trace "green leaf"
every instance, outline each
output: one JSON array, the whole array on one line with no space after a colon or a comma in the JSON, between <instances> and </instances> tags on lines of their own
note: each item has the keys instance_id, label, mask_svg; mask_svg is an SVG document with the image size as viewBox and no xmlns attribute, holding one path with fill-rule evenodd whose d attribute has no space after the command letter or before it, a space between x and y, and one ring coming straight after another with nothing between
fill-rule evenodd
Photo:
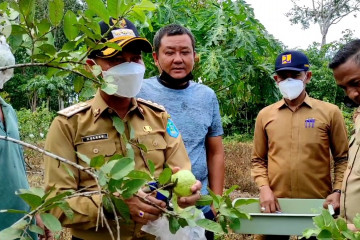
<instances>
[{"instance_id":1,"label":"green leaf","mask_svg":"<svg viewBox=\"0 0 360 240\"><path fill-rule=\"evenodd\" d=\"M123 192L122 196L126 199L130 198L146 183L146 180L140 179L134 179L130 180L125 183L123 188L126 189Z\"/></svg>"},{"instance_id":2,"label":"green leaf","mask_svg":"<svg viewBox=\"0 0 360 240\"><path fill-rule=\"evenodd\" d=\"M178 218L178 223L179 223L181 227L185 227L189 225L186 219L182 218Z\"/></svg>"},{"instance_id":3,"label":"green leaf","mask_svg":"<svg viewBox=\"0 0 360 240\"><path fill-rule=\"evenodd\" d=\"M97 156L96 156L91 159L90 163L90 167L92 167L96 169L98 169L102 166L104 165L105 161L105 157L101 155Z\"/></svg>"},{"instance_id":4,"label":"green leaf","mask_svg":"<svg viewBox=\"0 0 360 240\"><path fill-rule=\"evenodd\" d=\"M49 44L42 44L39 48L45 53L51 56L55 55L56 51L55 47L53 45Z\"/></svg>"},{"instance_id":5,"label":"green leaf","mask_svg":"<svg viewBox=\"0 0 360 240\"><path fill-rule=\"evenodd\" d=\"M64 201L62 201L58 206L64 213L67 217L67 218L72 219L73 219L74 215L74 213L68 202Z\"/></svg>"},{"instance_id":6,"label":"green leaf","mask_svg":"<svg viewBox=\"0 0 360 240\"><path fill-rule=\"evenodd\" d=\"M329 230L324 229L322 230L321 230L317 237L319 239L326 238L324 239L328 238L326 239L332 239L332 235L331 232L327 231Z\"/></svg>"},{"instance_id":7,"label":"green leaf","mask_svg":"<svg viewBox=\"0 0 360 240\"><path fill-rule=\"evenodd\" d=\"M51 214L47 213L42 213L41 212L40 217L44 224L50 231L54 232L61 231L62 229L61 223L59 221L56 217Z\"/></svg>"},{"instance_id":8,"label":"green leaf","mask_svg":"<svg viewBox=\"0 0 360 240\"><path fill-rule=\"evenodd\" d=\"M209 193L213 200L213 204L216 209L218 209L219 208L221 196L217 195L209 188L206 189L210 192Z\"/></svg>"},{"instance_id":9,"label":"green leaf","mask_svg":"<svg viewBox=\"0 0 360 240\"><path fill-rule=\"evenodd\" d=\"M241 223L240 219L236 218L230 218L230 220L229 227L236 233L240 233Z\"/></svg>"},{"instance_id":10,"label":"green leaf","mask_svg":"<svg viewBox=\"0 0 360 240\"><path fill-rule=\"evenodd\" d=\"M110 172L111 178L117 180L121 179L131 172L133 169L134 171L135 164L134 160L130 158L125 157L117 161L113 167Z\"/></svg>"},{"instance_id":11,"label":"green leaf","mask_svg":"<svg viewBox=\"0 0 360 240\"><path fill-rule=\"evenodd\" d=\"M238 200L234 203L234 207L237 208L243 205L248 205L250 204L259 202L259 200L257 199L236 199Z\"/></svg>"},{"instance_id":12,"label":"green leaf","mask_svg":"<svg viewBox=\"0 0 360 240\"><path fill-rule=\"evenodd\" d=\"M90 158L89 158L85 155L78 152L76 152L76 153L79 158L90 166L90 162L91 162Z\"/></svg>"},{"instance_id":13,"label":"green leaf","mask_svg":"<svg viewBox=\"0 0 360 240\"><path fill-rule=\"evenodd\" d=\"M36 225L35 224L31 224L29 227L29 230L32 232L42 235L44 234L44 230Z\"/></svg>"},{"instance_id":14,"label":"green leaf","mask_svg":"<svg viewBox=\"0 0 360 240\"><path fill-rule=\"evenodd\" d=\"M153 161L149 160L147 161L148 163L149 169L151 176L153 176L155 171L155 165Z\"/></svg>"},{"instance_id":15,"label":"green leaf","mask_svg":"<svg viewBox=\"0 0 360 240\"><path fill-rule=\"evenodd\" d=\"M116 209L120 214L126 222L130 222L131 218L129 206L121 199L116 197L112 196L112 199L114 203Z\"/></svg>"},{"instance_id":16,"label":"green leaf","mask_svg":"<svg viewBox=\"0 0 360 240\"><path fill-rule=\"evenodd\" d=\"M141 3L134 6L134 9L144 10L148 11L152 11L156 10L156 7L151 1L147 0L142 0Z\"/></svg>"},{"instance_id":17,"label":"green leaf","mask_svg":"<svg viewBox=\"0 0 360 240\"><path fill-rule=\"evenodd\" d=\"M169 225L169 229L172 234L174 234L180 229L180 225L176 217L175 217L171 215L169 217L168 215Z\"/></svg>"},{"instance_id":18,"label":"green leaf","mask_svg":"<svg viewBox=\"0 0 360 240\"><path fill-rule=\"evenodd\" d=\"M86 0L86 2L88 5L89 9L93 11L95 13L107 24L109 24L109 13L105 6L105 5L102 0Z\"/></svg>"},{"instance_id":19,"label":"green leaf","mask_svg":"<svg viewBox=\"0 0 360 240\"><path fill-rule=\"evenodd\" d=\"M301 237L304 237L308 239L309 238L312 236L317 236L319 234L320 230L321 229L305 229L307 230L303 231L303 236Z\"/></svg>"},{"instance_id":20,"label":"green leaf","mask_svg":"<svg viewBox=\"0 0 360 240\"><path fill-rule=\"evenodd\" d=\"M69 176L75 180L75 177L73 172L69 168L66 164L62 163L60 164L63 169L69 174Z\"/></svg>"},{"instance_id":21,"label":"green leaf","mask_svg":"<svg viewBox=\"0 0 360 240\"><path fill-rule=\"evenodd\" d=\"M34 13L35 5L36 1L34 0L19 0L18 3L19 3L19 7L21 12L24 16L25 19L26 17L26 22L28 23L33 22Z\"/></svg>"},{"instance_id":22,"label":"green leaf","mask_svg":"<svg viewBox=\"0 0 360 240\"><path fill-rule=\"evenodd\" d=\"M100 186L104 187L105 186L107 185L107 180L108 180L105 173L104 172L100 170L98 173L98 179Z\"/></svg>"},{"instance_id":23,"label":"green leaf","mask_svg":"<svg viewBox=\"0 0 360 240\"><path fill-rule=\"evenodd\" d=\"M166 168L160 173L158 181L161 185L167 184L166 183L170 182L170 181L172 174L172 170L170 168Z\"/></svg>"},{"instance_id":24,"label":"green leaf","mask_svg":"<svg viewBox=\"0 0 360 240\"><path fill-rule=\"evenodd\" d=\"M115 84L105 82L105 84L104 82L101 86L101 90L108 94L108 95L112 95L116 93L118 86Z\"/></svg>"},{"instance_id":25,"label":"green leaf","mask_svg":"<svg viewBox=\"0 0 360 240\"><path fill-rule=\"evenodd\" d=\"M75 39L79 34L79 29L76 27L77 21L76 15L70 10L68 10L65 15L64 18L64 23L63 30L64 28L64 33L67 39L71 41L71 40L75 40Z\"/></svg>"},{"instance_id":26,"label":"green leaf","mask_svg":"<svg viewBox=\"0 0 360 240\"><path fill-rule=\"evenodd\" d=\"M137 144L137 145L140 149L146 153L147 151L147 147L143 144Z\"/></svg>"},{"instance_id":27,"label":"green leaf","mask_svg":"<svg viewBox=\"0 0 360 240\"><path fill-rule=\"evenodd\" d=\"M113 125L115 128L121 135L124 134L125 130L125 126L123 121L117 116L112 116L113 124Z\"/></svg>"},{"instance_id":28,"label":"green leaf","mask_svg":"<svg viewBox=\"0 0 360 240\"><path fill-rule=\"evenodd\" d=\"M358 213L357 213L353 220L353 222L356 228L359 229L360 229L360 214Z\"/></svg>"},{"instance_id":29,"label":"green leaf","mask_svg":"<svg viewBox=\"0 0 360 240\"><path fill-rule=\"evenodd\" d=\"M49 0L49 15L50 21L52 24L52 25L56 26L60 25L62 19L64 15L64 4L63 0Z\"/></svg>"},{"instance_id":30,"label":"green leaf","mask_svg":"<svg viewBox=\"0 0 360 240\"><path fill-rule=\"evenodd\" d=\"M50 30L51 26L50 21L49 23L48 19L44 19L46 18L42 19L37 25L37 27L39 34L39 35L43 35L44 34Z\"/></svg>"},{"instance_id":31,"label":"green leaf","mask_svg":"<svg viewBox=\"0 0 360 240\"><path fill-rule=\"evenodd\" d=\"M322 215L318 215L318 216L313 217L313 220L316 226L320 228L323 228L325 225L324 219Z\"/></svg>"},{"instance_id":32,"label":"green leaf","mask_svg":"<svg viewBox=\"0 0 360 240\"><path fill-rule=\"evenodd\" d=\"M216 233L220 233L220 234L224 233L224 232L220 224L208 219L199 219L201 220L197 220L196 223L197 225L205 229L206 230Z\"/></svg>"},{"instance_id":33,"label":"green leaf","mask_svg":"<svg viewBox=\"0 0 360 240\"><path fill-rule=\"evenodd\" d=\"M207 195L201 195L200 199L196 201L196 206L202 206L211 205L213 201L213 198L211 196Z\"/></svg>"},{"instance_id":34,"label":"green leaf","mask_svg":"<svg viewBox=\"0 0 360 240\"><path fill-rule=\"evenodd\" d=\"M124 0L107 0L107 4L110 16L114 18L114 19L118 19L123 13L123 8L124 4L126 7L126 4Z\"/></svg>"},{"instance_id":35,"label":"green leaf","mask_svg":"<svg viewBox=\"0 0 360 240\"><path fill-rule=\"evenodd\" d=\"M109 161L119 160L123 158L124 156L120 154L115 154L107 161L111 162Z\"/></svg>"},{"instance_id":36,"label":"green leaf","mask_svg":"<svg viewBox=\"0 0 360 240\"><path fill-rule=\"evenodd\" d=\"M65 197L70 196L75 191L71 190L69 190L64 192L63 192L56 195L57 196L52 197L45 201L45 205L47 206L52 204L53 203L61 200Z\"/></svg>"},{"instance_id":37,"label":"green leaf","mask_svg":"<svg viewBox=\"0 0 360 240\"><path fill-rule=\"evenodd\" d=\"M135 6L132 10L131 15L133 15L137 20L138 18L140 22L145 22L146 20L146 16L143 10L139 8L135 8Z\"/></svg>"},{"instance_id":38,"label":"green leaf","mask_svg":"<svg viewBox=\"0 0 360 240\"><path fill-rule=\"evenodd\" d=\"M131 144L128 143L126 144L127 154L126 153L127 157L134 159L135 157L134 149L132 148Z\"/></svg>"},{"instance_id":39,"label":"green leaf","mask_svg":"<svg viewBox=\"0 0 360 240\"><path fill-rule=\"evenodd\" d=\"M110 179L108 185L108 187L109 191L113 193L113 192L117 192L118 189L121 189L121 186L123 181L121 178L120 180Z\"/></svg>"},{"instance_id":40,"label":"green leaf","mask_svg":"<svg viewBox=\"0 0 360 240\"><path fill-rule=\"evenodd\" d=\"M338 228L340 231L344 231L348 229L347 226L347 224L345 220L341 218L338 218L336 222L336 224Z\"/></svg>"},{"instance_id":41,"label":"green leaf","mask_svg":"<svg viewBox=\"0 0 360 240\"><path fill-rule=\"evenodd\" d=\"M12 227L8 228L7 228L1 231L0 232L0 239L4 239L9 240L19 239L22 234L23 231L19 229L11 228Z\"/></svg>"},{"instance_id":42,"label":"green leaf","mask_svg":"<svg viewBox=\"0 0 360 240\"><path fill-rule=\"evenodd\" d=\"M14 213L23 214L27 214L28 212L23 210L11 209L2 209L1 208L0 213L7 213L5 212L10 213Z\"/></svg>"},{"instance_id":43,"label":"green leaf","mask_svg":"<svg viewBox=\"0 0 360 240\"><path fill-rule=\"evenodd\" d=\"M153 180L152 179L148 173L142 171L136 170L132 170L127 176L128 178L135 179L143 179L149 181Z\"/></svg>"},{"instance_id":44,"label":"green leaf","mask_svg":"<svg viewBox=\"0 0 360 240\"><path fill-rule=\"evenodd\" d=\"M84 82L85 82L83 78L84 77L77 76L74 81L74 88L75 92L79 93L83 87L84 86Z\"/></svg>"},{"instance_id":45,"label":"green leaf","mask_svg":"<svg viewBox=\"0 0 360 240\"><path fill-rule=\"evenodd\" d=\"M43 201L42 198L34 194L28 193L19 193L18 195L32 208L30 209L35 209L42 204Z\"/></svg>"},{"instance_id":46,"label":"green leaf","mask_svg":"<svg viewBox=\"0 0 360 240\"><path fill-rule=\"evenodd\" d=\"M228 225L227 222L227 218L225 216L221 215L219 215L219 221L218 221L224 232L227 232Z\"/></svg>"},{"instance_id":47,"label":"green leaf","mask_svg":"<svg viewBox=\"0 0 360 240\"><path fill-rule=\"evenodd\" d=\"M230 186L232 187L225 191L226 192L222 195L226 196L229 196L229 194L238 188L240 187L237 185L232 185L234 186Z\"/></svg>"}]
</instances>

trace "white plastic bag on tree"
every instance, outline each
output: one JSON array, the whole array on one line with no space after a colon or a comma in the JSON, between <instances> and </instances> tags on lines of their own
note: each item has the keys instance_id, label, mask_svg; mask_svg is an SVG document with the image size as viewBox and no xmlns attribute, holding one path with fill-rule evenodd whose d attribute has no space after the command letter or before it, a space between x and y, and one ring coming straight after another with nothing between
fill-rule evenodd
<instances>
[{"instance_id":1,"label":"white plastic bag on tree","mask_svg":"<svg viewBox=\"0 0 360 240\"><path fill-rule=\"evenodd\" d=\"M4 36L0 36L0 67L15 65L15 58L11 51L9 46L6 42L6 40ZM12 78L13 76L14 69L12 68L13 69L8 69L0 71L0 89L2 89L5 82Z\"/></svg>"},{"instance_id":2,"label":"white plastic bag on tree","mask_svg":"<svg viewBox=\"0 0 360 240\"><path fill-rule=\"evenodd\" d=\"M192 227L188 226L181 228L174 234L171 233L169 229L169 223L168 219L164 216L154 221L151 221L147 224L142 227L143 231L153 235L156 236L156 240L170 240L168 239L175 240L206 240L205 234L205 230L201 227L197 226ZM198 219L204 218L204 216L202 212L201 212Z\"/></svg>"}]
</instances>

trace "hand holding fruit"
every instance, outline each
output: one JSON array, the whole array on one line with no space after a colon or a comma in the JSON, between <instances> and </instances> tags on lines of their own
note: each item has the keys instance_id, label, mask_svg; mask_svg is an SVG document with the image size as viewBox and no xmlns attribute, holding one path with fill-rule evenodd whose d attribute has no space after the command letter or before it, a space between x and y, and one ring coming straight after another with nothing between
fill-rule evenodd
<instances>
[{"instance_id":1,"label":"hand holding fruit","mask_svg":"<svg viewBox=\"0 0 360 240\"><path fill-rule=\"evenodd\" d=\"M195 176L193 175L191 171L187 170L179 170L179 168L174 168L173 171L174 173L171 179L171 182L175 183L176 181L176 185L174 188L174 193L179 197L178 202L179 206L183 208L190 206L195 205L196 201L200 199L201 195L200 196L200 192L202 185L200 181L196 180Z\"/></svg>"}]
</instances>

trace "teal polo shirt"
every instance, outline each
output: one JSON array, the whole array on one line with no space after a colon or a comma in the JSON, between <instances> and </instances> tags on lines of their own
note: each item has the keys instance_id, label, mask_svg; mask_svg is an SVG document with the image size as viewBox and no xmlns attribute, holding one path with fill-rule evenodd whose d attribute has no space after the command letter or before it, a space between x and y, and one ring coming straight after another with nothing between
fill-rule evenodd
<instances>
[{"instance_id":1,"label":"teal polo shirt","mask_svg":"<svg viewBox=\"0 0 360 240\"><path fill-rule=\"evenodd\" d=\"M20 145L0 139L0 209L15 209L28 211L29 207L20 197L15 194L16 190L29 188L25 168L25 164L23 156L23 151ZM15 110L0 97L0 106L2 109L4 115L5 123L0 120L0 135L9 137L19 139L18 123ZM0 231L10 226L24 215L21 214L7 213L0 213Z\"/></svg>"}]
</instances>

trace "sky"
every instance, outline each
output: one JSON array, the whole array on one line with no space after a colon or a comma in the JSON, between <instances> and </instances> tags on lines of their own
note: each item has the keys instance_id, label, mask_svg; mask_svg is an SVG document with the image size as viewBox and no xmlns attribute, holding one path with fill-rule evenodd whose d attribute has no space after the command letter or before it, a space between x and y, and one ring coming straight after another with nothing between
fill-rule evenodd
<instances>
[{"instance_id":1,"label":"sky","mask_svg":"<svg viewBox=\"0 0 360 240\"><path fill-rule=\"evenodd\" d=\"M292 25L289 20L285 15L293 6L292 0L248 0L246 1L254 10L255 16L265 27L269 33L282 42L289 48L298 48L305 49L314 42L321 42L320 26L312 24L309 29L303 30L300 24ZM338 24L330 26L327 38L327 43L338 40L342 37L342 31L346 29L354 30L354 36L360 38L360 15L355 19L353 15L345 17ZM310 0L301 0L300 2L304 4L310 3Z\"/></svg>"}]
</instances>

